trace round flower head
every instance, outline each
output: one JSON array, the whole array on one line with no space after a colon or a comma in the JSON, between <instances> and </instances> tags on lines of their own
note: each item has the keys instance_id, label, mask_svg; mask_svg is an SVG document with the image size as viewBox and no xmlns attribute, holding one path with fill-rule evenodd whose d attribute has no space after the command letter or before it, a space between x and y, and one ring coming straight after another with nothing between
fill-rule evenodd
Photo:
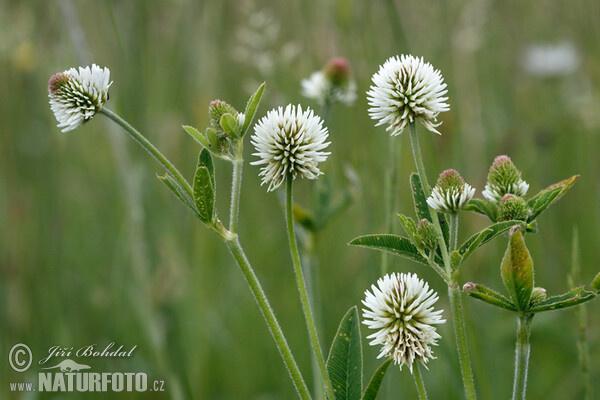
<instances>
[{"instance_id":1,"label":"round flower head","mask_svg":"<svg viewBox=\"0 0 600 400\"><path fill-rule=\"evenodd\" d=\"M322 151L331 143L326 141L328 137L328 132L320 117L316 116L309 107L304 112L300 105L296 106L289 104L285 110L281 107L272 110L255 125L255 131L251 141L257 151L253 154L261 159L250 164L255 165L265 165L261 168L262 184L269 183L268 191L272 191L281 185L288 175L294 177L299 176L310 179L314 179L322 173L318 167L319 163L325 161L330 153Z\"/></svg>"},{"instance_id":2,"label":"round flower head","mask_svg":"<svg viewBox=\"0 0 600 400\"><path fill-rule=\"evenodd\" d=\"M416 274L393 273L384 276L377 281L377 286L372 285L371 292L367 289L363 302L363 324L377 331L366 338L372 339L370 345L384 345L378 357L391 357L396 365L408 365L411 372L415 360L419 360L424 366L429 359L434 359L430 346L437 345L436 341L440 336L433 325L445 323L441 316L442 310L434 311L433 306L438 299L438 295L431 289L427 283L418 278Z\"/></svg>"},{"instance_id":3,"label":"round flower head","mask_svg":"<svg viewBox=\"0 0 600 400\"><path fill-rule=\"evenodd\" d=\"M437 122L438 113L450 110L446 102L448 98L443 96L447 93L446 86L439 70L434 69L431 64L424 62L422 58L417 58L410 55L403 55L389 58L372 77L373 84L367 94L370 107L369 112L371 118L378 121L376 126L387 124L386 130L393 135L399 135L408 124L419 120L428 130L440 134L435 128L441 124Z\"/></svg>"},{"instance_id":4,"label":"round flower head","mask_svg":"<svg viewBox=\"0 0 600 400\"><path fill-rule=\"evenodd\" d=\"M327 102L339 102L348 105L353 104L356 99L356 83L351 78L350 66L347 60L342 58L332 58L325 66L323 70L312 73L309 78L302 80L301 84L302 88L302 95L308 98L313 99L319 104L323 105Z\"/></svg>"},{"instance_id":5,"label":"round flower head","mask_svg":"<svg viewBox=\"0 0 600 400\"><path fill-rule=\"evenodd\" d=\"M438 212L455 213L466 205L472 198L476 190L465 182L458 172L453 169L449 169L442 172L439 177L436 184L427 200L428 205Z\"/></svg>"},{"instance_id":6,"label":"round flower head","mask_svg":"<svg viewBox=\"0 0 600 400\"><path fill-rule=\"evenodd\" d=\"M521 173L516 167L508 156L502 155L495 158L494 162L490 168L485 189L482 193L485 198L492 202L499 202L505 194L511 194L522 197L528 192L529 184L521 178Z\"/></svg>"},{"instance_id":7,"label":"round flower head","mask_svg":"<svg viewBox=\"0 0 600 400\"><path fill-rule=\"evenodd\" d=\"M111 84L110 79L110 72L108 68L101 68L94 63L91 67L81 67L77 70L73 68L52 76L48 82L49 100L51 108L58 122L58 126L64 133L78 127L84 122L92 118L103 106L108 99L108 90Z\"/></svg>"},{"instance_id":8,"label":"round flower head","mask_svg":"<svg viewBox=\"0 0 600 400\"><path fill-rule=\"evenodd\" d=\"M513 195L514 194L506 193L502 198L499 203L498 212L498 221L502 221L517 220L526 221L531 211L526 201L521 197Z\"/></svg>"}]
</instances>

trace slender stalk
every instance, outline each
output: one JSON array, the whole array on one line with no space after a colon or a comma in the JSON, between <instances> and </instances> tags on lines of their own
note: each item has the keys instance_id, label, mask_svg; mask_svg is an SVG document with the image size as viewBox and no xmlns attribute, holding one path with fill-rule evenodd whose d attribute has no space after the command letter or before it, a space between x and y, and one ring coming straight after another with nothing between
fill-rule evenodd
<instances>
[{"instance_id":1,"label":"slender stalk","mask_svg":"<svg viewBox=\"0 0 600 400\"><path fill-rule=\"evenodd\" d=\"M533 314L519 315L518 323L517 336L515 355L515 370L512 400L526 400L526 390L528 366L530 351L530 345L529 341L531 324L533 318Z\"/></svg>"},{"instance_id":2,"label":"slender stalk","mask_svg":"<svg viewBox=\"0 0 600 400\"><path fill-rule=\"evenodd\" d=\"M423 380L422 379L420 368L417 361L415 361L413 365L413 374L419 398L419 400L427 400L427 395Z\"/></svg>"},{"instance_id":3,"label":"slender stalk","mask_svg":"<svg viewBox=\"0 0 600 400\"><path fill-rule=\"evenodd\" d=\"M450 279L446 280L448 287L451 308L460 366L464 389L467 400L476 400L476 395L467 343L462 306L461 292L453 275L452 267L450 261L448 247L443 239L439 241L446 274ZM412 149L416 167L426 197L430 196L431 190L427 178L420 149L415 123L410 123L409 126ZM436 211L429 207L429 212L435 228L442 239L443 235L438 217ZM453 232L450 242L451 249L456 240L456 230L458 226L457 221L453 221L454 234ZM442 278L447 279L443 275Z\"/></svg>"},{"instance_id":4,"label":"slender stalk","mask_svg":"<svg viewBox=\"0 0 600 400\"><path fill-rule=\"evenodd\" d=\"M232 187L230 208L229 229L230 233L237 233L238 218L239 210L239 203L241 188L243 164L243 141L240 139L235 142L235 154L236 158L233 160Z\"/></svg>"},{"instance_id":5,"label":"slender stalk","mask_svg":"<svg viewBox=\"0 0 600 400\"><path fill-rule=\"evenodd\" d=\"M389 136L389 140L388 147L389 151L388 158L388 164L385 173L385 189L384 193L385 197L385 203L384 207L385 211L386 226L385 233L392 233L393 229L394 213L396 201L397 167L397 163L396 163L399 139L393 136ZM386 252L381 252L381 274L384 275L389 271L390 254Z\"/></svg>"},{"instance_id":6,"label":"slender stalk","mask_svg":"<svg viewBox=\"0 0 600 400\"><path fill-rule=\"evenodd\" d=\"M186 190L189 195L192 196L192 189L190 185L181 174L173 165L157 148L126 121L110 110L104 107L100 112L108 117L119 125L139 144L149 153L162 165L167 169L170 173L179 183L184 190Z\"/></svg>"},{"instance_id":7,"label":"slender stalk","mask_svg":"<svg viewBox=\"0 0 600 400\"><path fill-rule=\"evenodd\" d=\"M467 342L462 305L461 290L455 283L448 286L448 290L455 334L461 372L465 394L467 400L476 400L476 394Z\"/></svg>"},{"instance_id":8,"label":"slender stalk","mask_svg":"<svg viewBox=\"0 0 600 400\"><path fill-rule=\"evenodd\" d=\"M225 241L226 245L237 262L251 290L267 324L279 351L282 357L299 395L302 400L311 400L309 392L283 333L274 313L255 273L248 260L239 242L236 234L233 239Z\"/></svg>"},{"instance_id":9,"label":"slender stalk","mask_svg":"<svg viewBox=\"0 0 600 400\"><path fill-rule=\"evenodd\" d=\"M224 241L241 270L261 311L291 377L300 399L305 400L311 400L310 394L280 326L256 275L245 254L239 242L237 234L227 231L218 220L212 227L215 231ZM191 195L192 190L189 184L178 171L158 149L128 123L110 110L104 108L101 112L124 128L127 133L140 145L167 169L186 191ZM236 192L238 197L241 185L241 170L238 179L233 179L232 191ZM235 212L233 221L237 222L237 212Z\"/></svg>"},{"instance_id":10,"label":"slender stalk","mask_svg":"<svg viewBox=\"0 0 600 400\"><path fill-rule=\"evenodd\" d=\"M447 215L449 223L449 241L450 247L449 251L451 252L457 249L458 231L459 221L458 217L458 213L452 213Z\"/></svg>"},{"instance_id":11,"label":"slender stalk","mask_svg":"<svg viewBox=\"0 0 600 400\"><path fill-rule=\"evenodd\" d=\"M310 307L309 299L303 274L294 230L292 209L293 203L293 178L289 175L286 179L286 214L287 230L294 269L299 292L306 323L311 343L322 377L327 395L330 400L335 400L335 395L333 389L327 370L325 362L319 341L315 323Z\"/></svg>"}]
</instances>

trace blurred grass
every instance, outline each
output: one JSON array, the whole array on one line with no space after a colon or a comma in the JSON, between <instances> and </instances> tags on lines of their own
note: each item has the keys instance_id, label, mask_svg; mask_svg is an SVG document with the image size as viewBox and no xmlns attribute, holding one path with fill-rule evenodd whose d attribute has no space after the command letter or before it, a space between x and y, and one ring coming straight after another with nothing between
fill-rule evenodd
<instances>
[{"instance_id":1,"label":"blurred grass","mask_svg":"<svg viewBox=\"0 0 600 400\"><path fill-rule=\"evenodd\" d=\"M540 219L540 233L527 238L536 266L536 283L552 293L566 291L572 228L577 225L581 237L581 277L588 283L598 271L600 229L600 160L600 86L600 3L588 0L568 4L554 0L539 4L514 1L456 0L434 4L345 0L276 4L266 1L109 1L73 3L93 62L110 67L114 82L108 107L117 111L152 140L189 178L199 149L179 125L206 126L208 101L219 97L241 108L254 84L267 79L267 89L259 113L288 102L310 103L299 97L299 81L336 54L351 60L359 89L359 99L353 108L335 107L329 123L333 143L326 173L341 180L343 164L354 164L363 182L363 197L320 235L319 249L325 338L328 345L342 315L379 276L379 254L346 246L347 241L360 234L378 232L384 227L382 201L387 136L368 119L364 94L372 74L387 57L409 51L440 67L448 84L452 111L442 116L441 138L420 130L430 181L443 169L453 167L481 191L493 156L508 153L522 170L532 193L579 172L582 176L572 191ZM178 390L185 399L294 399L293 388L274 345L238 269L220 241L178 205L153 175L162 170L128 139L113 143L101 116L72 133L60 134L47 104L46 82L52 74L80 63L57 2L1 0L0 5L0 127L0 293L1 354L5 360L11 345L24 341L39 356L55 345L79 347L93 343L139 345L132 359L93 361L102 371L139 370L166 380L167 394L140 395L136 398L167 398ZM259 186L257 168L245 165L239 234L272 302L305 376L309 381L310 353L285 239L283 214L277 197ZM533 324L529 394L531 398L581 399L583 384L577 361L577 325L574 311L538 315ZM478 387L482 399L508 398L511 390L515 320L512 316L465 298ZM521 54L531 43L571 41L580 53L581 65L574 74L543 80L522 71ZM462 394L451 326L441 328L443 338L425 379L431 399L460 399ZM465 267L462 281L477 281L501 289L498 265L506 243L499 239L477 252ZM600 303L595 300L588 307L592 382L598 381L600 366ZM413 212L407 181L413 165L406 136L402 137L399 212ZM443 285L432 272L395 258L394 270L418 272L441 292L441 308L449 309ZM388 377L399 398L415 398L409 373L392 369ZM227 210L230 167L218 162L217 171L220 210ZM8 382L24 380L3 361L0 365L0 398L10 398ZM485 225L483 218L471 214L462 219L462 237ZM376 349L365 346L366 375L377 367ZM119 171L120 152L132 166L126 180ZM125 200L129 189L142 201L138 210ZM310 184L301 182L296 192L307 200ZM137 302L150 311L149 317L141 318ZM141 283L134 266L147 270ZM245 160L253 160L248 142Z\"/></svg>"}]
</instances>

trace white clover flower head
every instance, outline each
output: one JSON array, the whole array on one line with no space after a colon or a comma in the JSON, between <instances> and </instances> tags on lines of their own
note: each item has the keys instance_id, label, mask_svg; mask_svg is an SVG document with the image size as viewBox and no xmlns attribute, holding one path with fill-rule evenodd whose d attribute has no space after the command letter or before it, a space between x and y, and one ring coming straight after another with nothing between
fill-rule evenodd
<instances>
[{"instance_id":1,"label":"white clover flower head","mask_svg":"<svg viewBox=\"0 0 600 400\"><path fill-rule=\"evenodd\" d=\"M429 131L441 134L435 129L442 123L437 121L438 113L450 110L447 97L443 96L448 92L440 71L433 68L431 64L411 55L402 55L389 58L372 77L373 84L367 93L369 104L369 114L371 118L378 121L376 126L387 124L386 130L393 135L399 135L409 123L420 121Z\"/></svg>"},{"instance_id":2,"label":"white clover flower head","mask_svg":"<svg viewBox=\"0 0 600 400\"><path fill-rule=\"evenodd\" d=\"M438 295L431 289L427 283L418 278L416 274L392 273L378 279L377 285L371 285L371 291L365 291L365 298L362 302L365 307L363 311L363 324L377 331L366 338L372 339L370 345L383 345L378 358L391 357L398 366L408 365L411 372L414 362L418 359L425 367L428 359L435 359L430 346L437 345L437 341L440 337L434 325L446 323L442 316L442 310L434 311L433 306L438 299Z\"/></svg>"},{"instance_id":3,"label":"white clover flower head","mask_svg":"<svg viewBox=\"0 0 600 400\"><path fill-rule=\"evenodd\" d=\"M300 105L296 106L289 104L285 109L281 107L272 110L255 125L255 131L251 139L256 151L253 155L257 156L261 159L250 164L255 165L265 165L261 168L262 184L269 183L268 191L272 191L281 185L288 175L294 179L298 176L309 179L314 179L323 173L318 168L319 163L325 161L330 153L322 151L331 143L326 141L328 137L328 130L323 125L323 120L308 107L304 111Z\"/></svg>"},{"instance_id":4,"label":"white clover flower head","mask_svg":"<svg viewBox=\"0 0 600 400\"><path fill-rule=\"evenodd\" d=\"M501 155L496 157L489 171L487 182L485 189L482 193L485 198L492 202L498 203L506 193L521 197L525 196L529 188L529 184L522 179L520 172L509 157L505 155Z\"/></svg>"},{"instance_id":5,"label":"white clover flower head","mask_svg":"<svg viewBox=\"0 0 600 400\"><path fill-rule=\"evenodd\" d=\"M356 92L356 84L351 75L350 63L344 58L337 57L331 59L325 66L323 70L312 73L309 78L302 80L301 84L302 88L301 94L305 97L315 100L319 105L323 105L327 102L339 102L348 105L352 105L355 101L357 97Z\"/></svg>"},{"instance_id":6,"label":"white clover flower head","mask_svg":"<svg viewBox=\"0 0 600 400\"><path fill-rule=\"evenodd\" d=\"M450 169L442 172L439 177L436 184L427 200L428 205L438 212L451 213L456 213L465 206L472 198L476 190L465 182L459 173L455 169Z\"/></svg>"},{"instance_id":7,"label":"white clover flower head","mask_svg":"<svg viewBox=\"0 0 600 400\"><path fill-rule=\"evenodd\" d=\"M101 68L94 63L92 66L73 68L52 76L48 83L49 103L62 131L66 132L77 128L84 122L90 120L101 109L109 97L108 90L111 84L110 79L110 72L108 68Z\"/></svg>"}]
</instances>

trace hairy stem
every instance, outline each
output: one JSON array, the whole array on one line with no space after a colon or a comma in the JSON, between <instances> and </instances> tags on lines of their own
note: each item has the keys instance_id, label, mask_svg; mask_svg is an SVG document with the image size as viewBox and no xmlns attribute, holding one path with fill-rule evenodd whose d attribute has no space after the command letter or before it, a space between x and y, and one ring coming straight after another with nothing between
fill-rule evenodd
<instances>
[{"instance_id":1,"label":"hairy stem","mask_svg":"<svg viewBox=\"0 0 600 400\"><path fill-rule=\"evenodd\" d=\"M117 114L106 108L102 108L100 112L108 117L119 125L140 145L154 158L169 171L169 172L189 195L192 196L192 189L190 185L181 174L173 165L157 148L126 121L119 116Z\"/></svg>"},{"instance_id":2,"label":"hairy stem","mask_svg":"<svg viewBox=\"0 0 600 400\"><path fill-rule=\"evenodd\" d=\"M451 252L457 249L458 233L458 228L459 224L458 213L452 213L448 215L449 227L449 243L450 247L449 251Z\"/></svg>"},{"instance_id":3,"label":"hairy stem","mask_svg":"<svg viewBox=\"0 0 600 400\"><path fill-rule=\"evenodd\" d=\"M526 391L528 366L530 351L530 345L529 341L531 325L533 314L526 314L524 315L520 315L518 320L517 337L515 355L515 369L513 391L513 400L526 400Z\"/></svg>"},{"instance_id":4,"label":"hairy stem","mask_svg":"<svg viewBox=\"0 0 600 400\"><path fill-rule=\"evenodd\" d=\"M232 233L237 233L238 218L239 212L239 203L241 188L243 164L243 141L240 139L235 142L235 159L233 160L232 187L230 207L229 230Z\"/></svg>"},{"instance_id":5,"label":"hairy stem","mask_svg":"<svg viewBox=\"0 0 600 400\"><path fill-rule=\"evenodd\" d=\"M293 179L289 174L286 180L286 216L287 230L293 264L303 310L308 331L311 343L321 374L327 394L330 400L335 400L335 395L333 389L327 370L325 362L319 341L315 323L311 310L306 286L302 270L295 234L293 222L293 193L292 189L293 185Z\"/></svg>"},{"instance_id":6,"label":"hairy stem","mask_svg":"<svg viewBox=\"0 0 600 400\"><path fill-rule=\"evenodd\" d=\"M417 361L415 361L413 365L413 374L419 398L419 400L427 400L427 394L425 388L424 382L423 382L421 374L420 367Z\"/></svg>"},{"instance_id":7,"label":"hairy stem","mask_svg":"<svg viewBox=\"0 0 600 400\"><path fill-rule=\"evenodd\" d=\"M467 400L476 400L476 395L475 388L467 342L462 305L461 289L454 283L448 287L449 296L455 334L461 372L465 394Z\"/></svg>"},{"instance_id":8,"label":"hairy stem","mask_svg":"<svg viewBox=\"0 0 600 400\"><path fill-rule=\"evenodd\" d=\"M237 262L251 290L267 324L275 342L293 381L300 398L303 400L311 398L309 392L283 333L280 326L257 277L246 256L242 248L236 234L233 239L225 241L226 245Z\"/></svg>"}]
</instances>

